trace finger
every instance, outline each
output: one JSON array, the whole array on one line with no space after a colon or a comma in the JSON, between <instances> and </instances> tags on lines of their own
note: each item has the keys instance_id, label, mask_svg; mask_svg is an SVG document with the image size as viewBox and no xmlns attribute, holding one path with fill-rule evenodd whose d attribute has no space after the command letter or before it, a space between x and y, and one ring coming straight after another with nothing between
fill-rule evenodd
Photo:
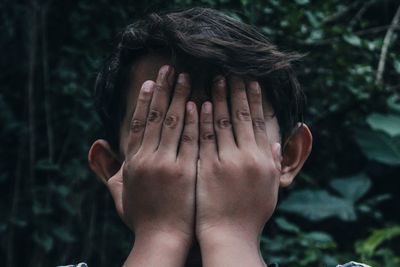
<instances>
[{"instance_id":1,"label":"finger","mask_svg":"<svg viewBox=\"0 0 400 267\"><path fill-rule=\"evenodd\" d=\"M143 139L143 149L151 151L155 151L159 144L162 125L168 106L170 94L171 89L174 77L174 69L170 66L164 66L160 68L154 89L153 96L148 114L146 126Z\"/></svg>"},{"instance_id":2,"label":"finger","mask_svg":"<svg viewBox=\"0 0 400 267\"><path fill-rule=\"evenodd\" d=\"M146 123L147 116L153 93L155 83L152 81L145 81L143 84L139 93L136 105L135 110L131 119L130 123L129 132L129 136L127 148L128 149L127 154L135 154L141 145Z\"/></svg>"},{"instance_id":3,"label":"finger","mask_svg":"<svg viewBox=\"0 0 400 267\"><path fill-rule=\"evenodd\" d=\"M171 153L176 157L179 145L179 140L181 136L183 125L185 110L186 101L189 95L190 91L190 84L188 74L181 73L178 77L175 88L173 97L163 124L162 133L160 143L158 150L163 151L167 153Z\"/></svg>"},{"instance_id":4,"label":"finger","mask_svg":"<svg viewBox=\"0 0 400 267\"><path fill-rule=\"evenodd\" d=\"M227 100L226 87L226 82L225 77L221 76L217 76L214 81L212 91L212 97L214 109L213 115L214 117L214 128L216 133L218 154L221 154L231 149L236 146L235 140L233 135L232 128L228 106Z\"/></svg>"},{"instance_id":5,"label":"finger","mask_svg":"<svg viewBox=\"0 0 400 267\"><path fill-rule=\"evenodd\" d=\"M263 111L262 101L263 101L261 90L258 81L252 81L247 84L247 93L248 101L250 108L250 110L255 138L257 144L262 147L266 147L268 144L268 138L266 130L266 126Z\"/></svg>"},{"instance_id":6,"label":"finger","mask_svg":"<svg viewBox=\"0 0 400 267\"><path fill-rule=\"evenodd\" d=\"M210 102L206 101L202 106L200 118L200 159L209 159L213 160L217 156L217 152L215 136L213 124L212 108L212 104Z\"/></svg>"},{"instance_id":7,"label":"finger","mask_svg":"<svg viewBox=\"0 0 400 267\"><path fill-rule=\"evenodd\" d=\"M180 143L178 159L183 160L188 160L188 162L193 162L197 160L198 156L198 148L199 150L198 143L199 134L198 123L198 115L196 106L194 102L189 101L186 106L185 123L182 135L180 139Z\"/></svg>"},{"instance_id":8,"label":"finger","mask_svg":"<svg viewBox=\"0 0 400 267\"><path fill-rule=\"evenodd\" d=\"M249 106L247 98L245 84L241 78L233 76L230 80L229 83L231 91L231 98L232 122L235 136L238 147L245 147L249 145L254 143L254 135Z\"/></svg>"}]
</instances>

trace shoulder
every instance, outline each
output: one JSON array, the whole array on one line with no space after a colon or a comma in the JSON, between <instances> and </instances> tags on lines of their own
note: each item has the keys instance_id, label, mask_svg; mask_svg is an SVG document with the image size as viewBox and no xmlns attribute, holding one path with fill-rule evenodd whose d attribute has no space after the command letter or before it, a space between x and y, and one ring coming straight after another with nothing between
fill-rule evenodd
<instances>
[{"instance_id":1,"label":"shoulder","mask_svg":"<svg viewBox=\"0 0 400 267\"><path fill-rule=\"evenodd\" d=\"M351 262L341 265L336 266L338 267L371 267L371 266L364 264L352 261Z\"/></svg>"},{"instance_id":2,"label":"shoulder","mask_svg":"<svg viewBox=\"0 0 400 267\"><path fill-rule=\"evenodd\" d=\"M371 267L371 266L364 264L352 261L350 262L345 264L339 265L336 266L338 267ZM277 264L269 264L268 267L279 267L279 265Z\"/></svg>"},{"instance_id":3,"label":"shoulder","mask_svg":"<svg viewBox=\"0 0 400 267\"><path fill-rule=\"evenodd\" d=\"M75 264L68 265L64 265L62 266L60 265L55 267L87 267L89 266L85 263L80 263L78 264L73 265Z\"/></svg>"}]
</instances>

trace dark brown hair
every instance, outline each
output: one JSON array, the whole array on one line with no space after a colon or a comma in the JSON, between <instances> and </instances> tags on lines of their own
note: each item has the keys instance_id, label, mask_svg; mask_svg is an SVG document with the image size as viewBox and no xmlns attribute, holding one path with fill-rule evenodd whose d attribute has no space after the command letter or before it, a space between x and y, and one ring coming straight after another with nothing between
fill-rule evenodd
<instances>
[{"instance_id":1,"label":"dark brown hair","mask_svg":"<svg viewBox=\"0 0 400 267\"><path fill-rule=\"evenodd\" d=\"M125 100L128 75L133 64L139 57L152 52L162 53L171 57L173 61L185 66L185 70L194 76L197 72L207 70L210 77L219 73L237 75L258 80L263 88L263 94L273 106L280 128L281 138L285 139L298 122L302 120L302 111L305 99L291 65L291 62L300 58L298 54L281 52L264 36L251 26L229 17L221 12L207 8L193 8L184 11L160 14L152 14L126 27L121 34L114 50L104 65L98 76L95 87L95 105L104 125L106 138L114 149L118 150L120 127L126 111ZM203 68L191 68L192 61Z\"/></svg>"}]
</instances>

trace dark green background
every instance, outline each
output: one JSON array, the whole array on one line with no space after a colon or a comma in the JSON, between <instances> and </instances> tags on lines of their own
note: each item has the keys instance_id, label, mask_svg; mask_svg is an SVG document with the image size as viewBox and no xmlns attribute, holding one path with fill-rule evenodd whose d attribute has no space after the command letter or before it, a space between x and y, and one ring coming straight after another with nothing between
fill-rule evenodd
<instances>
[{"instance_id":1,"label":"dark green background","mask_svg":"<svg viewBox=\"0 0 400 267\"><path fill-rule=\"evenodd\" d=\"M353 260L363 261L379 267L400 266L400 222L399 218L400 190L400 67L399 22L391 28L399 9L399 2L395 0L316 1L310 0L240 0L110 1L17 1L5 0L0 3L0 136L2 143L0 150L0 193L1 197L0 230L1 241L0 262L1 266L49 266L86 261L91 266L118 266L124 261L132 245L131 234L116 215L111 198L105 188L88 169L86 155L91 143L102 134L98 118L93 110L91 94L97 71L113 44L113 39L122 28L143 14L153 11L195 6L214 7L245 22L255 25L283 50L296 51L308 54L297 66L300 80L308 96L306 119L314 134L314 147L313 152L303 171L290 188L281 191L278 210L265 229L261 245L267 262L277 262L285 266L334 266L338 263ZM379 61L385 64L381 78L377 77Z\"/></svg>"}]
</instances>

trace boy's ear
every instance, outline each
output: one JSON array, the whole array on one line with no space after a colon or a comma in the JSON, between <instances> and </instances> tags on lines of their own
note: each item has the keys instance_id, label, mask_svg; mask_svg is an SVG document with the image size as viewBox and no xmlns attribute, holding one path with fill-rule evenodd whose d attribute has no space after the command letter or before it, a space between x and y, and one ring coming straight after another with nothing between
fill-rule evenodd
<instances>
[{"instance_id":1,"label":"boy's ear","mask_svg":"<svg viewBox=\"0 0 400 267\"><path fill-rule=\"evenodd\" d=\"M99 139L94 142L91 147L88 154L88 159L90 167L96 174L100 178L103 183L107 184L108 179L115 175L116 172L120 169L121 165L116 154L114 152L108 142L102 139Z\"/></svg>"},{"instance_id":2,"label":"boy's ear","mask_svg":"<svg viewBox=\"0 0 400 267\"><path fill-rule=\"evenodd\" d=\"M281 168L280 186L285 187L289 186L293 181L295 177L301 169L304 163L308 157L311 151L312 145L312 135L308 127L303 123L299 123L297 127L293 132L288 138L283 147L282 155Z\"/></svg>"}]
</instances>

